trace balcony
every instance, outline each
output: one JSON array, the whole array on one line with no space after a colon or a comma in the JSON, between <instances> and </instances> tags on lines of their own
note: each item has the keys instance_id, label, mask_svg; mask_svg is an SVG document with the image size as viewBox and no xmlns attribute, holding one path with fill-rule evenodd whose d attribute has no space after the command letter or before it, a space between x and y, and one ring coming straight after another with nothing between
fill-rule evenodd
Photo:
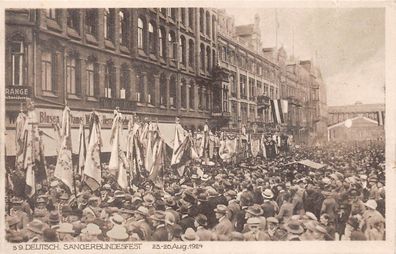
<instances>
[{"instance_id":1,"label":"balcony","mask_svg":"<svg viewBox=\"0 0 396 254\"><path fill-rule=\"evenodd\" d=\"M117 107L118 107L122 110L136 110L136 102L134 101L123 99L110 98L104 97L100 97L99 100L99 106L100 108L109 109L114 109Z\"/></svg>"},{"instance_id":2,"label":"balcony","mask_svg":"<svg viewBox=\"0 0 396 254\"><path fill-rule=\"evenodd\" d=\"M294 96L290 96L286 98L289 102L291 105L295 105L297 107L302 107L303 105L302 101L298 98Z\"/></svg>"},{"instance_id":3,"label":"balcony","mask_svg":"<svg viewBox=\"0 0 396 254\"><path fill-rule=\"evenodd\" d=\"M270 105L270 98L268 96L262 95L257 97L257 103L258 109L263 108L268 108Z\"/></svg>"}]
</instances>

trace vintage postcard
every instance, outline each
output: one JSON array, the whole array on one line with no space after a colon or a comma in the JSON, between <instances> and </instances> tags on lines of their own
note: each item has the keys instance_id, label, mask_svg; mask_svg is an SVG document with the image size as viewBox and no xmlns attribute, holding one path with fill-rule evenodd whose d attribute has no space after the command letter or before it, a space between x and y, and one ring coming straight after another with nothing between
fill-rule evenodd
<instances>
[{"instance_id":1,"label":"vintage postcard","mask_svg":"<svg viewBox=\"0 0 396 254\"><path fill-rule=\"evenodd\" d=\"M394 253L395 241L394 163L396 142L394 133L395 91L392 74L395 66L395 5L391 2L208 2L150 2L145 5L108 1L70 4L42 2L4 4L1 22L5 28L1 37L3 67L1 93L2 167L1 252L56 253L92 252L137 253L260 253L265 252L288 253Z\"/></svg>"}]
</instances>

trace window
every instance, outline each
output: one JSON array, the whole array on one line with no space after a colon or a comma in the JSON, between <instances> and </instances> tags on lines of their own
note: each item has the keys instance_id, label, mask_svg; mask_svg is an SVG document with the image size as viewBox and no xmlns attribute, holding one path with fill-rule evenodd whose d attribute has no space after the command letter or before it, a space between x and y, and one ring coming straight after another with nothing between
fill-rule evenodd
<instances>
[{"instance_id":1,"label":"window","mask_svg":"<svg viewBox=\"0 0 396 254\"><path fill-rule=\"evenodd\" d=\"M210 16L209 12L207 10L206 15L206 34L209 38L211 36L210 25L211 25Z\"/></svg>"},{"instance_id":2,"label":"window","mask_svg":"<svg viewBox=\"0 0 396 254\"><path fill-rule=\"evenodd\" d=\"M247 79L246 81L246 76L242 75L240 75L240 95L242 99L247 99L246 86L247 84L246 83Z\"/></svg>"},{"instance_id":3,"label":"window","mask_svg":"<svg viewBox=\"0 0 396 254\"><path fill-rule=\"evenodd\" d=\"M76 95L80 94L80 90L81 92L77 71L76 73L78 62L77 58L73 56L68 56L66 59L66 81L67 93L70 94Z\"/></svg>"},{"instance_id":4,"label":"window","mask_svg":"<svg viewBox=\"0 0 396 254\"><path fill-rule=\"evenodd\" d=\"M203 109L203 91L202 87L198 87L198 96L199 100L198 109L201 110Z\"/></svg>"},{"instance_id":5,"label":"window","mask_svg":"<svg viewBox=\"0 0 396 254\"><path fill-rule=\"evenodd\" d=\"M18 41L14 42L11 42L10 47L11 45L11 49L12 79L12 85L17 86L22 86L23 84L23 65L24 49L24 45L22 41Z\"/></svg>"},{"instance_id":6,"label":"window","mask_svg":"<svg viewBox=\"0 0 396 254\"><path fill-rule=\"evenodd\" d=\"M148 81L147 98L147 103L152 104L150 105L155 105L155 80L153 75L151 75L148 77Z\"/></svg>"},{"instance_id":7,"label":"window","mask_svg":"<svg viewBox=\"0 0 396 254\"><path fill-rule=\"evenodd\" d=\"M189 27L192 29L194 29L194 9L192 8L188 8L189 23Z\"/></svg>"},{"instance_id":8,"label":"window","mask_svg":"<svg viewBox=\"0 0 396 254\"><path fill-rule=\"evenodd\" d=\"M176 38L175 33L174 31L170 31L169 34L169 57L170 55L171 59L176 60L177 50Z\"/></svg>"},{"instance_id":9,"label":"window","mask_svg":"<svg viewBox=\"0 0 396 254\"><path fill-rule=\"evenodd\" d=\"M212 39L214 40L216 37L216 29L215 31L216 27L216 17L214 16L212 16Z\"/></svg>"},{"instance_id":10,"label":"window","mask_svg":"<svg viewBox=\"0 0 396 254\"><path fill-rule=\"evenodd\" d=\"M202 71L206 70L205 69L205 48L204 44L201 44L200 47L200 66Z\"/></svg>"},{"instance_id":11,"label":"window","mask_svg":"<svg viewBox=\"0 0 396 254\"><path fill-rule=\"evenodd\" d=\"M114 77L115 71L113 63L107 63L105 69L105 97L110 98L116 98L116 92L115 75Z\"/></svg>"},{"instance_id":12,"label":"window","mask_svg":"<svg viewBox=\"0 0 396 254\"><path fill-rule=\"evenodd\" d=\"M264 88L263 91L264 89L263 94L264 96L268 96L268 85L266 84L264 84Z\"/></svg>"},{"instance_id":13,"label":"window","mask_svg":"<svg viewBox=\"0 0 396 254\"><path fill-rule=\"evenodd\" d=\"M190 82L189 93L189 107L190 109L194 109L195 107L195 100L194 85L193 81Z\"/></svg>"},{"instance_id":14,"label":"window","mask_svg":"<svg viewBox=\"0 0 396 254\"><path fill-rule=\"evenodd\" d=\"M167 96L167 82L166 78L164 74L161 74L160 81L160 97L159 95L160 101L160 105L165 106L166 106L167 102L166 100Z\"/></svg>"},{"instance_id":15,"label":"window","mask_svg":"<svg viewBox=\"0 0 396 254\"><path fill-rule=\"evenodd\" d=\"M46 17L50 19L55 20L57 21L58 17L58 14L56 9L46 9L45 12L46 13Z\"/></svg>"},{"instance_id":16,"label":"window","mask_svg":"<svg viewBox=\"0 0 396 254\"><path fill-rule=\"evenodd\" d=\"M224 46L222 48L222 59L223 61L227 61L227 48L228 47Z\"/></svg>"},{"instance_id":17,"label":"window","mask_svg":"<svg viewBox=\"0 0 396 254\"><path fill-rule=\"evenodd\" d=\"M213 48L212 53L212 69L217 63L216 52Z\"/></svg>"},{"instance_id":18,"label":"window","mask_svg":"<svg viewBox=\"0 0 396 254\"><path fill-rule=\"evenodd\" d=\"M145 93L144 90L144 76L142 75L137 75L137 101L140 102L144 102Z\"/></svg>"},{"instance_id":19,"label":"window","mask_svg":"<svg viewBox=\"0 0 396 254\"><path fill-rule=\"evenodd\" d=\"M177 12L176 8L170 8L170 16L175 22L176 20Z\"/></svg>"},{"instance_id":20,"label":"window","mask_svg":"<svg viewBox=\"0 0 396 254\"><path fill-rule=\"evenodd\" d=\"M114 41L115 20L115 10L106 8L104 12L104 37L109 40L112 41Z\"/></svg>"},{"instance_id":21,"label":"window","mask_svg":"<svg viewBox=\"0 0 396 254\"><path fill-rule=\"evenodd\" d=\"M95 36L97 35L97 20L98 14L96 9L88 9L86 10L85 19L85 29L87 33L92 35Z\"/></svg>"},{"instance_id":22,"label":"window","mask_svg":"<svg viewBox=\"0 0 396 254\"><path fill-rule=\"evenodd\" d=\"M186 40L184 36L181 36L180 39L180 63L185 66L186 64Z\"/></svg>"},{"instance_id":23,"label":"window","mask_svg":"<svg viewBox=\"0 0 396 254\"><path fill-rule=\"evenodd\" d=\"M139 18L138 21L138 48L140 49L144 49L144 28L145 30L143 19Z\"/></svg>"},{"instance_id":24,"label":"window","mask_svg":"<svg viewBox=\"0 0 396 254\"><path fill-rule=\"evenodd\" d=\"M47 51L43 51L41 57L41 70L42 80L41 78L42 84L42 90L45 91L54 91L54 85L55 83L53 77L53 56L51 52Z\"/></svg>"},{"instance_id":25,"label":"window","mask_svg":"<svg viewBox=\"0 0 396 254\"><path fill-rule=\"evenodd\" d=\"M148 29L149 31L149 50L151 54L155 54L156 52L156 47L155 32L154 34L155 28L155 23L150 21Z\"/></svg>"},{"instance_id":26,"label":"window","mask_svg":"<svg viewBox=\"0 0 396 254\"><path fill-rule=\"evenodd\" d=\"M195 58L194 53L195 53L194 42L191 38L189 41L189 65L190 67L194 67Z\"/></svg>"},{"instance_id":27,"label":"window","mask_svg":"<svg viewBox=\"0 0 396 254\"><path fill-rule=\"evenodd\" d=\"M206 105L205 109L208 110L210 110L210 92L211 91L207 90L205 95L206 97Z\"/></svg>"},{"instance_id":28,"label":"window","mask_svg":"<svg viewBox=\"0 0 396 254\"><path fill-rule=\"evenodd\" d=\"M204 17L205 19L204 14L205 16L203 8L200 8L200 31L203 35L204 31Z\"/></svg>"},{"instance_id":29,"label":"window","mask_svg":"<svg viewBox=\"0 0 396 254\"><path fill-rule=\"evenodd\" d=\"M170 106L175 108L176 106L176 80L174 76L173 75L170 79L170 92L169 90L170 95L169 98L170 102Z\"/></svg>"},{"instance_id":30,"label":"window","mask_svg":"<svg viewBox=\"0 0 396 254\"><path fill-rule=\"evenodd\" d=\"M186 25L186 8L182 8L180 9L181 11L181 23L184 25Z\"/></svg>"},{"instance_id":31,"label":"window","mask_svg":"<svg viewBox=\"0 0 396 254\"><path fill-rule=\"evenodd\" d=\"M237 97L237 88L235 80L235 73L232 73L229 77L229 81L231 89L231 96L233 97Z\"/></svg>"},{"instance_id":32,"label":"window","mask_svg":"<svg viewBox=\"0 0 396 254\"><path fill-rule=\"evenodd\" d=\"M166 11L167 13L166 8L160 8L160 13L165 16L166 16Z\"/></svg>"},{"instance_id":33,"label":"window","mask_svg":"<svg viewBox=\"0 0 396 254\"><path fill-rule=\"evenodd\" d=\"M181 81L181 107L183 108L187 108L187 89L186 82L183 78Z\"/></svg>"},{"instance_id":34,"label":"window","mask_svg":"<svg viewBox=\"0 0 396 254\"><path fill-rule=\"evenodd\" d=\"M275 99L274 96L274 88L272 87L270 87L270 97L271 99Z\"/></svg>"},{"instance_id":35,"label":"window","mask_svg":"<svg viewBox=\"0 0 396 254\"><path fill-rule=\"evenodd\" d=\"M165 50L166 46L165 41L166 41L165 36L165 31L163 27L160 27L158 31L159 41L159 56L163 58L165 58Z\"/></svg>"},{"instance_id":36,"label":"window","mask_svg":"<svg viewBox=\"0 0 396 254\"><path fill-rule=\"evenodd\" d=\"M120 87L121 89L120 94L120 98L125 99L129 99L130 83L129 69L127 65L125 64L121 67L120 78Z\"/></svg>"},{"instance_id":37,"label":"window","mask_svg":"<svg viewBox=\"0 0 396 254\"><path fill-rule=\"evenodd\" d=\"M127 11L125 10L120 10L119 13L119 32L120 44L124 46L128 46L129 42L129 36L128 38L129 32L129 15Z\"/></svg>"},{"instance_id":38,"label":"window","mask_svg":"<svg viewBox=\"0 0 396 254\"><path fill-rule=\"evenodd\" d=\"M68 27L73 29L78 32L80 31L80 13L78 9L67 9L67 25Z\"/></svg>"},{"instance_id":39,"label":"window","mask_svg":"<svg viewBox=\"0 0 396 254\"><path fill-rule=\"evenodd\" d=\"M211 70L211 51L209 46L207 46L206 51L206 55L207 61L206 68L207 72L210 72Z\"/></svg>"},{"instance_id":40,"label":"window","mask_svg":"<svg viewBox=\"0 0 396 254\"><path fill-rule=\"evenodd\" d=\"M91 97L94 97L98 95L98 85L96 81L97 79L97 69L93 61L89 61L86 66L87 82L87 95Z\"/></svg>"}]
</instances>

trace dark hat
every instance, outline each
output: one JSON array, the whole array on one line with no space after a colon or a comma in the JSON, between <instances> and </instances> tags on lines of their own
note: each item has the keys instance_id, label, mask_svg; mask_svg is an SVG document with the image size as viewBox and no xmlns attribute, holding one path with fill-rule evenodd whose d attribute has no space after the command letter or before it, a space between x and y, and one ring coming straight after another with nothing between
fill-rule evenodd
<instances>
[{"instance_id":1,"label":"dark hat","mask_svg":"<svg viewBox=\"0 0 396 254\"><path fill-rule=\"evenodd\" d=\"M181 205L179 209L177 211L181 213L182 214L188 214L189 210L189 208L185 205Z\"/></svg>"},{"instance_id":2,"label":"dark hat","mask_svg":"<svg viewBox=\"0 0 396 254\"><path fill-rule=\"evenodd\" d=\"M191 191L187 190L184 193L184 195L183 200L189 203L191 203L191 204L196 202L196 200L195 196Z\"/></svg>"},{"instance_id":3,"label":"dark hat","mask_svg":"<svg viewBox=\"0 0 396 254\"><path fill-rule=\"evenodd\" d=\"M77 209L72 209L72 212L71 210L70 215L76 216L81 218L83 213L81 209L79 209L75 208Z\"/></svg>"},{"instance_id":4,"label":"dark hat","mask_svg":"<svg viewBox=\"0 0 396 254\"><path fill-rule=\"evenodd\" d=\"M49 217L49 222L54 223L59 223L60 219L59 217L59 213L56 211L51 211Z\"/></svg>"},{"instance_id":5,"label":"dark hat","mask_svg":"<svg viewBox=\"0 0 396 254\"><path fill-rule=\"evenodd\" d=\"M165 205L171 207L175 206L176 204L175 200L171 197L169 197L165 199Z\"/></svg>"},{"instance_id":6,"label":"dark hat","mask_svg":"<svg viewBox=\"0 0 396 254\"><path fill-rule=\"evenodd\" d=\"M57 232L53 229L48 228L43 231L43 238L44 242L56 242L58 241Z\"/></svg>"},{"instance_id":7,"label":"dark hat","mask_svg":"<svg viewBox=\"0 0 396 254\"><path fill-rule=\"evenodd\" d=\"M207 193L204 192L199 194L198 195L197 199L202 202L208 201L208 197Z\"/></svg>"},{"instance_id":8,"label":"dark hat","mask_svg":"<svg viewBox=\"0 0 396 254\"><path fill-rule=\"evenodd\" d=\"M286 229L288 233L296 234L300 234L303 233L304 229L303 228L298 221L292 220L287 224L285 225L285 229Z\"/></svg>"},{"instance_id":9,"label":"dark hat","mask_svg":"<svg viewBox=\"0 0 396 254\"><path fill-rule=\"evenodd\" d=\"M33 232L38 234L42 234L44 229L48 226L39 220L34 220L32 221L28 224L27 225L27 229Z\"/></svg>"},{"instance_id":10,"label":"dark hat","mask_svg":"<svg viewBox=\"0 0 396 254\"><path fill-rule=\"evenodd\" d=\"M361 193L359 193L361 192L356 189L351 189L349 192L350 195L353 196L360 196Z\"/></svg>"},{"instance_id":11,"label":"dark hat","mask_svg":"<svg viewBox=\"0 0 396 254\"><path fill-rule=\"evenodd\" d=\"M195 218L196 222L200 225L202 226L206 226L207 224L207 218L206 216L202 214L198 214Z\"/></svg>"},{"instance_id":12,"label":"dark hat","mask_svg":"<svg viewBox=\"0 0 396 254\"><path fill-rule=\"evenodd\" d=\"M248 207L248 210L247 208L246 212L251 214L255 216L259 216L263 214L263 212L262 208L258 205L255 204L255 205Z\"/></svg>"}]
</instances>

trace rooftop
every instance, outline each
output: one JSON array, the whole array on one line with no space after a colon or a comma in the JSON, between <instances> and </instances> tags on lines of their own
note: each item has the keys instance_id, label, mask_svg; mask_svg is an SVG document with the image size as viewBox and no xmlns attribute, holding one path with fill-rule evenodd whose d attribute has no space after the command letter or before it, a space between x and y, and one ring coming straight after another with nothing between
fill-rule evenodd
<instances>
[{"instance_id":1,"label":"rooftop","mask_svg":"<svg viewBox=\"0 0 396 254\"><path fill-rule=\"evenodd\" d=\"M385 111L385 104L366 104L356 103L358 104L339 106L328 106L328 112L329 114L334 113L353 113L368 112L372 112Z\"/></svg>"}]
</instances>

